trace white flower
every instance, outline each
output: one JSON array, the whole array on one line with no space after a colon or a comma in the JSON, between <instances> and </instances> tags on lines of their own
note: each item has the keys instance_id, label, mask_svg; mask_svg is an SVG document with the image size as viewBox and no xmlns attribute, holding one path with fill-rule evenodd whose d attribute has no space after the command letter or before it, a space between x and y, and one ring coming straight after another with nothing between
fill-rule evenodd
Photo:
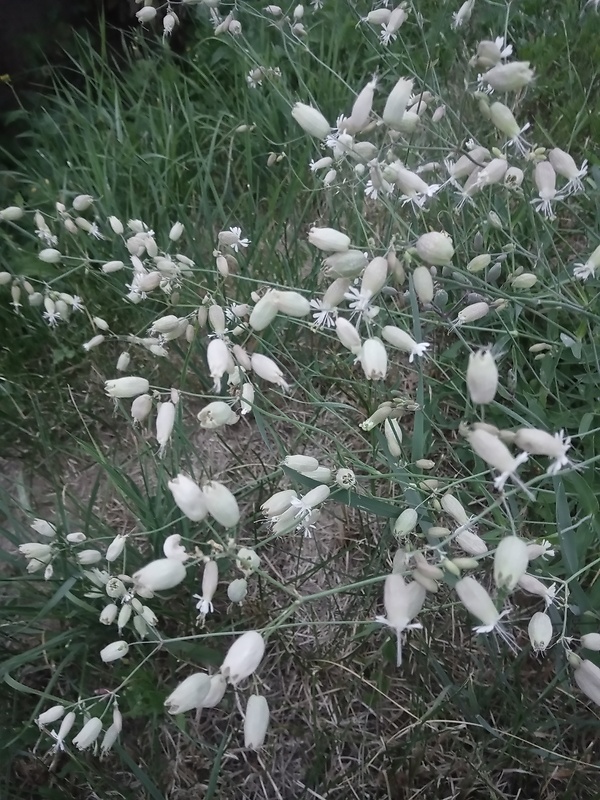
<instances>
[{"instance_id":1,"label":"white flower","mask_svg":"<svg viewBox=\"0 0 600 800\"><path fill-rule=\"evenodd\" d=\"M575 264L573 273L575 277L585 282L590 277L595 277L596 269L600 268L600 244L585 262L580 262Z\"/></svg>"},{"instance_id":2,"label":"white flower","mask_svg":"<svg viewBox=\"0 0 600 800\"><path fill-rule=\"evenodd\" d=\"M547 557L545 556L552 557L556 554L550 542L543 539L541 543L531 542L527 545L528 554L528 558L530 561L541 557L545 559Z\"/></svg>"},{"instance_id":3,"label":"white flower","mask_svg":"<svg viewBox=\"0 0 600 800\"><path fill-rule=\"evenodd\" d=\"M316 298L309 301L312 308L313 326L317 328L331 328L335 327L335 322L337 315L337 308L333 307L329 307L320 299Z\"/></svg>"},{"instance_id":4,"label":"white flower","mask_svg":"<svg viewBox=\"0 0 600 800\"><path fill-rule=\"evenodd\" d=\"M508 612L499 612L485 588L472 577L468 576L458 581L454 587L465 608L482 623L474 628L475 633L487 633L495 631L500 635L513 651L516 651L516 645L513 636L506 631L502 625L501 620Z\"/></svg>"},{"instance_id":5,"label":"white flower","mask_svg":"<svg viewBox=\"0 0 600 800\"><path fill-rule=\"evenodd\" d=\"M518 580L517 585L525 592L542 597L547 606L551 606L554 601L556 596L556 583L553 583L548 586L531 574L525 573Z\"/></svg>"},{"instance_id":6,"label":"white flower","mask_svg":"<svg viewBox=\"0 0 600 800\"><path fill-rule=\"evenodd\" d=\"M511 111L505 104L498 102L494 102L489 109L490 119L496 128L509 138L508 144L514 146L517 151L523 156L528 150L529 146L521 135L530 128L529 122L522 126L519 125Z\"/></svg>"},{"instance_id":7,"label":"white flower","mask_svg":"<svg viewBox=\"0 0 600 800\"><path fill-rule=\"evenodd\" d=\"M290 508L295 510L294 518L301 522L311 515L314 508L326 500L330 493L329 487L323 484L316 487L300 497L294 497L290 498Z\"/></svg>"},{"instance_id":8,"label":"white flower","mask_svg":"<svg viewBox=\"0 0 600 800\"><path fill-rule=\"evenodd\" d=\"M213 560L206 562L204 567L202 581L202 595L194 594L193 598L198 600L196 607L200 616L204 617L210 612L211 614L214 610L212 600L218 584L219 575L217 562Z\"/></svg>"},{"instance_id":9,"label":"white flower","mask_svg":"<svg viewBox=\"0 0 600 800\"><path fill-rule=\"evenodd\" d=\"M65 749L64 740L69 733L76 719L75 712L68 712L63 718L58 733L51 731L50 734L55 741L53 748L54 753Z\"/></svg>"},{"instance_id":10,"label":"white flower","mask_svg":"<svg viewBox=\"0 0 600 800\"><path fill-rule=\"evenodd\" d=\"M556 189L556 173L553 167L549 161L542 161L536 164L534 171L534 179L538 192L538 197L531 201L534 208L546 217L553 220L555 216L552 207L552 201L561 198Z\"/></svg>"},{"instance_id":11,"label":"white flower","mask_svg":"<svg viewBox=\"0 0 600 800\"><path fill-rule=\"evenodd\" d=\"M253 371L261 378L269 382L280 386L284 391L288 391L290 387L284 378L284 374L277 364L271 358L259 353L253 353L251 357L251 363Z\"/></svg>"},{"instance_id":12,"label":"white flower","mask_svg":"<svg viewBox=\"0 0 600 800\"><path fill-rule=\"evenodd\" d=\"M237 253L240 248L247 248L250 243L250 240L242 237L242 231L240 227L232 227L227 231L223 231L218 234L219 242L228 246Z\"/></svg>"},{"instance_id":13,"label":"white flower","mask_svg":"<svg viewBox=\"0 0 600 800\"><path fill-rule=\"evenodd\" d=\"M522 453L514 458L507 447L499 438L485 430L478 428L467 433L467 438L474 452L478 455L491 467L501 473L494 481L495 488L501 491L509 477L513 478L521 487L527 491L523 484L521 484L516 475L516 471L521 464L528 460L528 453Z\"/></svg>"},{"instance_id":14,"label":"white flower","mask_svg":"<svg viewBox=\"0 0 600 800\"><path fill-rule=\"evenodd\" d=\"M588 167L588 163L585 159L579 169L572 156L560 148L553 148L548 153L548 159L558 175L567 178L568 182L562 190L563 197L564 196L584 191L584 187L581 179L587 175Z\"/></svg>"},{"instance_id":15,"label":"white flower","mask_svg":"<svg viewBox=\"0 0 600 800\"><path fill-rule=\"evenodd\" d=\"M412 363L416 357L423 357L427 355L427 351L431 345L426 342L417 343L410 335L398 327L392 326L385 326L382 330L382 336L384 340L394 347L405 352L409 353L409 363Z\"/></svg>"},{"instance_id":16,"label":"white flower","mask_svg":"<svg viewBox=\"0 0 600 800\"><path fill-rule=\"evenodd\" d=\"M384 607L386 616L377 616L376 621L389 626L395 631L397 639L397 666L400 667L402 663L402 631L422 628L421 623L410 623L421 611L426 595L426 590L422 585L414 581L407 584L400 573L392 573L386 577L384 584Z\"/></svg>"},{"instance_id":17,"label":"white flower","mask_svg":"<svg viewBox=\"0 0 600 800\"><path fill-rule=\"evenodd\" d=\"M561 430L553 435L543 430L532 428L518 429L514 440L515 444L527 453L534 455L544 455L554 459L553 463L547 468L547 474L553 475L559 472L563 467L572 464L571 460L566 455L571 446L571 439Z\"/></svg>"}]
</instances>

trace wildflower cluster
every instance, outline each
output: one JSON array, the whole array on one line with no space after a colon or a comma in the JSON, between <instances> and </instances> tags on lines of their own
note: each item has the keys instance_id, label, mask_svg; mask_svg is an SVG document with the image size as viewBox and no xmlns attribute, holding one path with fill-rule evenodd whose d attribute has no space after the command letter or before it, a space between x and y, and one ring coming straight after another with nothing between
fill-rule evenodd
<instances>
[{"instance_id":1,"label":"wildflower cluster","mask_svg":"<svg viewBox=\"0 0 600 800\"><path fill-rule=\"evenodd\" d=\"M368 578L383 584L384 616L375 617L396 636L396 664L402 668L405 632L428 628L427 611L441 606L438 594L460 603L476 621L476 634L496 634L512 653L527 645L540 658L552 644L562 647L578 688L600 705L600 669L573 652L571 630L581 612L570 602L570 582L545 562L560 556L561 541L553 529L541 542L527 527L541 492L553 492L563 475L586 467L572 458L579 434L544 427L535 411L510 406L514 388L504 333L517 341L524 309L538 313L552 292L536 251L512 235L514 217L525 214L551 233L558 217L588 192L587 165L560 148L542 145L543 132L525 120L520 97L535 86L535 71L502 39L479 41L465 72L464 102L474 114L477 138L455 120L457 97L404 74L367 76L350 103L327 116L314 98L290 98L288 120L294 141L309 136L315 148L309 163L296 163L292 142L283 156L304 176L310 190L325 197L297 244L319 274L319 285L286 286L253 271L261 247L244 219L207 233L202 254L181 221L162 231L150 218L123 220L93 194L62 193L51 215L11 205L0 212L2 222L34 229L42 244L38 259L57 268L56 280L37 281L2 271L0 285L9 286L15 313L23 314L22 297L52 326L62 326L78 310L88 315L90 337L81 346L86 355L116 343L121 352L103 387L117 410L126 408L136 442L152 436L172 512L186 525L161 539L161 557L149 559L142 529L116 534L106 549L82 532L63 532L58 525L36 520L31 527L45 540L20 545L28 570L54 582L74 573L86 599L98 602L100 624L116 629L116 638L97 653L103 664L133 663L136 654L168 642L162 628L163 592L186 596L197 609L198 638L212 635L220 581L227 579L227 599L237 607L269 568L262 551L273 539L319 538L325 512L344 506L386 510L389 557L385 570ZM277 345L290 333L314 349L314 360L363 390L363 407L343 407L353 444L328 446L329 436L309 433L270 472L271 489L256 518L241 502L241 486L182 455L173 438L181 429L216 433L227 441L231 428L263 427L266 412L293 419L292 402L309 398L310 378ZM245 632L235 640L217 671L192 670L163 702L169 715L216 707L250 675L257 684L270 623ZM51 707L37 721L62 749L79 713L85 724L70 743L81 750L94 746L105 729L99 752L106 753L122 731L116 689L101 699ZM117 281L124 302L149 311L144 331L117 331L112 321L95 315L94 299L58 291L61 268L81 261L81 236L94 245L86 266L101 280ZM359 22L387 53L410 25L410 6L372 8ZM270 4L258 15L270 28L304 48L318 4L308 14L301 4L288 13ZM586 254L561 276L575 310L600 265L600 247L588 242ZM214 35L229 35L243 58L250 58L238 9L223 11L213 2L203 4ZM264 744L269 717L268 697L256 692L246 702L244 745L255 750ZM157 384L155 359L165 364L183 354L203 378L201 397L179 376L169 390ZM135 14L143 27L161 20L166 38L180 22L171 2L159 8L147 2ZM285 67L252 66L246 88L258 96L263 83L285 79ZM440 383L454 383L463 402L439 411L435 391ZM565 351L557 341L536 341L528 347L533 360ZM452 27L464 30L476 5L468 0L452 15ZM583 649L600 651L600 635L591 632L580 637ZM238 130L253 136L259 124L240 121ZM424 419L435 421L423 435ZM493 473L488 486L479 475ZM113 723L104 729L109 707ZM198 592L195 575L203 569Z\"/></svg>"}]
</instances>

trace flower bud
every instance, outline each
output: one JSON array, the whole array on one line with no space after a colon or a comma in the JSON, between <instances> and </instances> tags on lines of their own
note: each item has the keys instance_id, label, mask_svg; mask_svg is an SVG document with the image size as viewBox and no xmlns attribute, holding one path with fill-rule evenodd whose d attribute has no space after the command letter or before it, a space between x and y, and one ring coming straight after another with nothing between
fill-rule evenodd
<instances>
[{"instance_id":1,"label":"flower bud","mask_svg":"<svg viewBox=\"0 0 600 800\"><path fill-rule=\"evenodd\" d=\"M229 600L233 603L242 603L247 594L248 588L247 580L244 578L240 578L232 581L228 586L227 593Z\"/></svg>"},{"instance_id":2,"label":"flower bud","mask_svg":"<svg viewBox=\"0 0 600 800\"><path fill-rule=\"evenodd\" d=\"M277 305L275 292L269 291L262 297L258 301L252 310L249 319L249 324L252 329L256 331L261 331L267 328L276 317L279 309Z\"/></svg>"},{"instance_id":3,"label":"flower bud","mask_svg":"<svg viewBox=\"0 0 600 800\"><path fill-rule=\"evenodd\" d=\"M388 264L386 259L382 257L375 257L366 267L362 277L360 289L361 295L369 294L373 296L380 292L385 285L387 279L388 269Z\"/></svg>"},{"instance_id":4,"label":"flower bud","mask_svg":"<svg viewBox=\"0 0 600 800\"><path fill-rule=\"evenodd\" d=\"M201 521L208 515L208 509L205 497L199 486L190 478L181 472L177 477L168 482L168 487L172 494L174 501L177 506L187 518L195 522Z\"/></svg>"},{"instance_id":5,"label":"flower bud","mask_svg":"<svg viewBox=\"0 0 600 800\"><path fill-rule=\"evenodd\" d=\"M120 640L112 643L103 648L100 653L100 657L105 664L122 658L128 653L129 647L128 642ZM123 606L123 608L127 608L129 606Z\"/></svg>"},{"instance_id":6,"label":"flower bud","mask_svg":"<svg viewBox=\"0 0 600 800\"><path fill-rule=\"evenodd\" d=\"M219 338L214 338L209 342L206 353L210 377L214 379L214 386L215 392L219 392L221 385L221 379L226 372L232 372L235 366L229 349L223 340Z\"/></svg>"},{"instance_id":7,"label":"flower bud","mask_svg":"<svg viewBox=\"0 0 600 800\"><path fill-rule=\"evenodd\" d=\"M41 714L35 721L38 726L39 727L50 724L57 721L63 717L66 709L61 705L56 705Z\"/></svg>"},{"instance_id":8,"label":"flower bud","mask_svg":"<svg viewBox=\"0 0 600 800\"><path fill-rule=\"evenodd\" d=\"M181 237L184 231L184 224L179 222L174 223L169 232L169 239L174 242L177 242Z\"/></svg>"},{"instance_id":9,"label":"flower bud","mask_svg":"<svg viewBox=\"0 0 600 800\"><path fill-rule=\"evenodd\" d=\"M211 678L205 673L200 672L189 676L177 686L164 702L164 705L168 713L173 715L183 713L202 706L203 701L209 693L211 688Z\"/></svg>"},{"instance_id":10,"label":"flower bud","mask_svg":"<svg viewBox=\"0 0 600 800\"><path fill-rule=\"evenodd\" d=\"M251 695L248 699L244 724L244 748L252 750L258 750L263 746L269 722L269 710L268 703L265 697L261 695Z\"/></svg>"},{"instance_id":11,"label":"flower bud","mask_svg":"<svg viewBox=\"0 0 600 800\"><path fill-rule=\"evenodd\" d=\"M248 631L238 638L231 646L228 651L221 667L221 673L233 686L237 686L240 682L255 672L263 657L265 649L265 643L263 637L256 631Z\"/></svg>"},{"instance_id":12,"label":"flower bud","mask_svg":"<svg viewBox=\"0 0 600 800\"><path fill-rule=\"evenodd\" d=\"M130 412L134 423L141 423L148 417L152 409L152 397L148 394L142 394L134 399L132 403Z\"/></svg>"},{"instance_id":13,"label":"flower bud","mask_svg":"<svg viewBox=\"0 0 600 800\"><path fill-rule=\"evenodd\" d=\"M458 313L455 323L456 325L469 324L482 318L489 313L490 308L487 302L474 302L476 303L469 304Z\"/></svg>"},{"instance_id":14,"label":"flower bud","mask_svg":"<svg viewBox=\"0 0 600 800\"><path fill-rule=\"evenodd\" d=\"M46 263L53 264L59 263L62 258L62 254L57 249L51 248L47 248L40 251L38 255L39 259Z\"/></svg>"},{"instance_id":15,"label":"flower bud","mask_svg":"<svg viewBox=\"0 0 600 800\"><path fill-rule=\"evenodd\" d=\"M466 376L467 389L472 402L476 404L488 404L492 402L496 394L498 383L498 372L494 357L489 348L484 348L470 354L469 359Z\"/></svg>"},{"instance_id":16,"label":"flower bud","mask_svg":"<svg viewBox=\"0 0 600 800\"><path fill-rule=\"evenodd\" d=\"M113 540L107 549L105 557L108 562L112 562L116 560L122 553L126 543L127 539L127 535L117 535Z\"/></svg>"},{"instance_id":17,"label":"flower bud","mask_svg":"<svg viewBox=\"0 0 600 800\"><path fill-rule=\"evenodd\" d=\"M147 393L149 389L149 383L147 379L133 376L123 377L105 381L105 391L108 396L115 398L130 398Z\"/></svg>"},{"instance_id":18,"label":"flower bud","mask_svg":"<svg viewBox=\"0 0 600 800\"><path fill-rule=\"evenodd\" d=\"M452 238L445 232L431 232L421 235L416 243L415 247L420 258L428 264L439 266L444 266L450 262L454 254L454 248Z\"/></svg>"},{"instance_id":19,"label":"flower bud","mask_svg":"<svg viewBox=\"0 0 600 800\"><path fill-rule=\"evenodd\" d=\"M305 317L310 313L311 309L309 300L298 292L290 291L278 291L273 293L275 296L275 303L278 311L289 316L297 318Z\"/></svg>"},{"instance_id":20,"label":"flower bud","mask_svg":"<svg viewBox=\"0 0 600 800\"><path fill-rule=\"evenodd\" d=\"M382 116L384 123L394 130L403 131L403 123L406 112L407 105L412 93L414 81L412 79L400 78L388 96Z\"/></svg>"},{"instance_id":21,"label":"flower bud","mask_svg":"<svg viewBox=\"0 0 600 800\"><path fill-rule=\"evenodd\" d=\"M159 452L159 458L163 455L166 448L170 440L174 425L176 413L176 406L171 402L165 402L159 404L156 420L156 437L160 447Z\"/></svg>"},{"instance_id":22,"label":"flower bud","mask_svg":"<svg viewBox=\"0 0 600 800\"><path fill-rule=\"evenodd\" d=\"M302 455L287 455L282 463L287 467L303 474L315 471L319 466L318 460L314 457Z\"/></svg>"},{"instance_id":23,"label":"flower bud","mask_svg":"<svg viewBox=\"0 0 600 800\"><path fill-rule=\"evenodd\" d=\"M578 686L585 695L595 703L600 705L600 668L590 661L586 659L580 661L574 672L574 679Z\"/></svg>"},{"instance_id":24,"label":"flower bud","mask_svg":"<svg viewBox=\"0 0 600 800\"><path fill-rule=\"evenodd\" d=\"M124 262L119 260L113 260L102 265L101 270L106 274L110 274L119 271L125 267Z\"/></svg>"},{"instance_id":25,"label":"flower bud","mask_svg":"<svg viewBox=\"0 0 600 800\"><path fill-rule=\"evenodd\" d=\"M387 446L392 456L398 459L402 454L402 447L401 449L403 435L402 430L397 420L387 418L384 423L384 434Z\"/></svg>"},{"instance_id":26,"label":"flower bud","mask_svg":"<svg viewBox=\"0 0 600 800\"><path fill-rule=\"evenodd\" d=\"M321 250L327 252L344 252L349 250L351 240L347 235L335 229L312 227L309 231L308 237L309 243Z\"/></svg>"},{"instance_id":27,"label":"flower bud","mask_svg":"<svg viewBox=\"0 0 600 800\"><path fill-rule=\"evenodd\" d=\"M414 269L412 277L415 292L420 303L424 305L431 303L435 294L433 279L429 268L425 266L419 266Z\"/></svg>"},{"instance_id":28,"label":"flower bud","mask_svg":"<svg viewBox=\"0 0 600 800\"><path fill-rule=\"evenodd\" d=\"M331 128L327 120L320 111L312 106L298 102L292 108L291 115L304 131L313 136L319 139L324 139L329 135Z\"/></svg>"},{"instance_id":29,"label":"flower bud","mask_svg":"<svg viewBox=\"0 0 600 800\"><path fill-rule=\"evenodd\" d=\"M454 538L454 542L465 552L473 556L478 556L485 555L488 551L488 547L485 541L480 536L467 528L459 531Z\"/></svg>"},{"instance_id":30,"label":"flower bud","mask_svg":"<svg viewBox=\"0 0 600 800\"><path fill-rule=\"evenodd\" d=\"M494 580L497 588L506 590L510 592L514 590L519 580L527 570L528 560L526 541L516 536L507 536L501 540L496 550L494 558Z\"/></svg>"},{"instance_id":31,"label":"flower bud","mask_svg":"<svg viewBox=\"0 0 600 800\"><path fill-rule=\"evenodd\" d=\"M17 221L21 219L24 215L24 210L17 206L10 206L0 210L0 219L6 221Z\"/></svg>"},{"instance_id":32,"label":"flower bud","mask_svg":"<svg viewBox=\"0 0 600 800\"><path fill-rule=\"evenodd\" d=\"M239 416L234 413L230 405L224 401L214 401L202 409L197 416L202 428L208 430L215 430L225 425L231 425L239 421Z\"/></svg>"},{"instance_id":33,"label":"flower bud","mask_svg":"<svg viewBox=\"0 0 600 800\"><path fill-rule=\"evenodd\" d=\"M92 745L96 740L100 734L102 729L102 721L97 717L91 717L85 724L78 734L72 739L72 743L78 750L83 751Z\"/></svg>"},{"instance_id":34,"label":"flower bud","mask_svg":"<svg viewBox=\"0 0 600 800\"><path fill-rule=\"evenodd\" d=\"M226 528L235 527L238 523L240 519L240 511L235 497L229 489L224 485L216 481L211 481L203 485L202 489L208 512L214 519Z\"/></svg>"},{"instance_id":35,"label":"flower bud","mask_svg":"<svg viewBox=\"0 0 600 800\"><path fill-rule=\"evenodd\" d=\"M136 17L141 24L152 22L155 18L157 14L157 10L152 6L143 6L140 10L136 12Z\"/></svg>"},{"instance_id":36,"label":"flower bud","mask_svg":"<svg viewBox=\"0 0 600 800\"><path fill-rule=\"evenodd\" d=\"M152 592L168 590L176 586L184 580L186 575L186 569L183 563L178 560L167 558L163 558L151 562L144 567L133 574L134 583L143 589Z\"/></svg>"},{"instance_id":37,"label":"flower bud","mask_svg":"<svg viewBox=\"0 0 600 800\"><path fill-rule=\"evenodd\" d=\"M362 347L360 336L354 325L346 319L338 316L335 322L336 329L336 333L342 345L355 355L358 355Z\"/></svg>"},{"instance_id":38,"label":"flower bud","mask_svg":"<svg viewBox=\"0 0 600 800\"><path fill-rule=\"evenodd\" d=\"M76 554L76 558L79 564L87 566L87 565L91 565L96 563L102 559L102 553L95 549L87 549L81 551Z\"/></svg>"},{"instance_id":39,"label":"flower bud","mask_svg":"<svg viewBox=\"0 0 600 800\"><path fill-rule=\"evenodd\" d=\"M536 284L538 279L536 275L532 273L524 272L511 279L511 284L514 289L525 290L532 288Z\"/></svg>"},{"instance_id":40,"label":"flower bud","mask_svg":"<svg viewBox=\"0 0 600 800\"><path fill-rule=\"evenodd\" d=\"M397 327L387 325L382 330L382 335L383 339L394 347L410 354L409 361L411 364L416 356L424 356L430 345L429 343L417 343L408 333Z\"/></svg>"},{"instance_id":41,"label":"flower bud","mask_svg":"<svg viewBox=\"0 0 600 800\"><path fill-rule=\"evenodd\" d=\"M364 253L358 250L348 250L344 251L336 252L324 259L327 274L335 276L341 279L350 279L359 275L366 265L367 261Z\"/></svg>"},{"instance_id":42,"label":"flower bud","mask_svg":"<svg viewBox=\"0 0 600 800\"><path fill-rule=\"evenodd\" d=\"M544 612L535 612L531 618L528 625L528 632L532 648L536 653L543 652L546 650L552 638L553 630L552 622L549 616Z\"/></svg>"},{"instance_id":43,"label":"flower bud","mask_svg":"<svg viewBox=\"0 0 600 800\"><path fill-rule=\"evenodd\" d=\"M107 625L111 625L116 620L118 613L118 607L115 603L111 603L105 606L100 615L99 620L101 624Z\"/></svg>"},{"instance_id":44,"label":"flower bud","mask_svg":"<svg viewBox=\"0 0 600 800\"><path fill-rule=\"evenodd\" d=\"M395 536L400 537L407 535L414 530L418 522L418 515L414 508L406 508L395 521L393 530Z\"/></svg>"}]
</instances>

